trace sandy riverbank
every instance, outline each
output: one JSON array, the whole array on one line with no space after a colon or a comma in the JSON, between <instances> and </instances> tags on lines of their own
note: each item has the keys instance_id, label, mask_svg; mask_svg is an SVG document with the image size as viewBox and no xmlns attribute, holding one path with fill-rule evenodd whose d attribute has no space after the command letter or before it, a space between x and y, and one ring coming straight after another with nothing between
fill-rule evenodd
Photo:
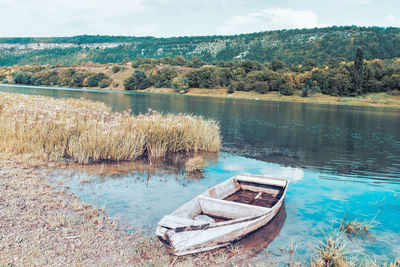
<instances>
[{"instance_id":1,"label":"sandy riverbank","mask_svg":"<svg viewBox=\"0 0 400 267\"><path fill-rule=\"evenodd\" d=\"M400 95L393 95L385 93L372 93L356 97L347 97L331 96L319 93L317 94L313 94L307 97L302 97L299 92L290 96L281 95L277 92L270 92L266 94L262 94L253 91L247 92L237 91L231 94L227 93L227 89L205 89L191 88L183 95L198 96L237 99L246 99L262 101L292 102L297 103L306 103L323 104L345 106L356 106L379 107L400 109ZM148 88L144 90L132 91L125 90L121 88L107 88L103 89L97 88L65 88L66 90L81 91L99 91L119 93L134 92L151 94L180 95L174 89L168 88ZM60 87L46 87L26 86L9 84L5 85L0 85L0 86L9 87L15 86L18 87L26 87L52 89L65 89Z\"/></svg>"},{"instance_id":2,"label":"sandy riverbank","mask_svg":"<svg viewBox=\"0 0 400 267\"><path fill-rule=\"evenodd\" d=\"M124 231L121 223L116 219L108 218L104 210L95 208L83 202L75 196L69 193L61 180L55 186L50 180L51 170L55 168L62 169L69 167L63 163L50 163L30 155L22 155L18 156L2 153L0 157L0 188L2 192L0 196L0 266L7 266L46 265L50 266L73 265L103 265L108 266L135 265L167 266L173 262L177 266L220 265L228 260L229 254L226 249L200 255L177 258L167 254L161 244L155 237L141 233L128 233Z\"/></svg>"},{"instance_id":3,"label":"sandy riverbank","mask_svg":"<svg viewBox=\"0 0 400 267\"><path fill-rule=\"evenodd\" d=\"M237 91L232 94L228 94L226 89L199 89L191 88L185 95L225 98L238 99L248 99L264 101L294 102L299 103L304 103L325 104L334 105L357 106L379 107L392 108L400 108L400 96L396 96L385 93L374 93L356 97L338 97L321 94L316 94L306 97L302 97L299 93L289 96L281 95L277 92L270 92L266 94L261 94L257 92L247 92ZM177 94L173 89L161 88L162 89L154 88L150 88L143 91L150 93L173 94Z\"/></svg>"}]
</instances>

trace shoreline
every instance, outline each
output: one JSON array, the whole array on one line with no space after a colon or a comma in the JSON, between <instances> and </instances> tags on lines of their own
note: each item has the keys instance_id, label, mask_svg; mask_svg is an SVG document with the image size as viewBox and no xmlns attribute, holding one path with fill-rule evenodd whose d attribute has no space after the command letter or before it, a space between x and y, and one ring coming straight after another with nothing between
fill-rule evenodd
<instances>
[{"instance_id":1,"label":"shoreline","mask_svg":"<svg viewBox=\"0 0 400 267\"><path fill-rule=\"evenodd\" d=\"M282 251L282 257L269 259L267 254L254 255L246 251L246 247L238 243L213 251L181 257L169 255L155 236L142 233L128 233L123 226L129 226L129 223L119 222L117 218L108 218L105 208L96 207L84 202L69 189L64 179L69 175L63 172L79 166L103 173L118 171L124 173L124 168L111 164L107 166L88 164L69 163L65 157L51 158L43 151L34 150L25 153L20 146L14 149L0 151L0 208L0 266L19 265L92 265L109 265L114 266L129 265L164 266L168 265L187 266L203 266L207 265L218 266L222 264L242 265L253 263L258 264L272 261L271 265L287 261L286 255L290 255L290 262L292 254ZM81 113L79 108L84 107L92 111L105 111L110 110L99 103L100 107L89 101L75 100L67 105L60 105L64 113L72 114L71 110ZM14 106L20 105L23 107L12 114L18 114L10 119L17 122L22 110L29 114L35 109L23 103L32 103L19 100L13 106L8 100L0 108L0 114L12 111ZM30 98L37 98L41 108L47 108L47 112L53 111L54 106L50 97L32 96ZM11 146L22 142L9 142L4 141L2 149L6 148L5 144ZM9 93L25 99L29 96L13 93ZM124 165L128 171L134 168L129 164ZM249 244L252 251L256 244ZM26 131L19 135L27 137ZM51 118L51 113L47 113L46 118ZM89 181L82 179L81 185ZM3 133L12 132L4 129ZM261 250L265 251L263 242ZM287 215L281 212L282 218ZM140 165L139 161L132 164ZM29 122L25 119L22 124ZM52 136L57 135L50 131ZM267 237L261 232L263 238ZM86 144L84 139L81 143ZM274 226L270 224L265 227Z\"/></svg>"},{"instance_id":2,"label":"shoreline","mask_svg":"<svg viewBox=\"0 0 400 267\"><path fill-rule=\"evenodd\" d=\"M232 253L226 248L191 256L176 257L167 253L161 243L154 237L142 232L130 233L125 231L123 226L129 223L119 222L118 218L109 218L103 208L97 208L83 201L70 191L60 178L55 184L50 177L53 170L65 170L70 168L69 164L64 162L48 162L42 158L26 154L18 156L0 152L0 187L3 192L0 196L0 266L22 266L26 265L55 266L69 265L130 266L166 266L174 262L176 266L202 266L206 265L217 266L226 262Z\"/></svg>"},{"instance_id":3,"label":"shoreline","mask_svg":"<svg viewBox=\"0 0 400 267\"><path fill-rule=\"evenodd\" d=\"M343 106L366 107L375 107L389 109L400 109L400 96L396 96L385 93L371 93L366 95L355 97L344 97L324 95L320 93L311 95L307 97L303 97L298 94L290 96L281 95L277 92L270 92L266 94L261 94L253 91L247 92L237 91L231 94L226 93L227 89L205 89L191 88L187 93L183 94L176 93L172 88L150 88L143 90L135 91L92 88L78 88L56 87L37 86L13 84L0 84L0 88L3 87L30 88L48 90L58 90L84 92L105 93L109 93L133 95L163 95L186 96L194 96L209 97L227 99L240 99L258 101L296 103Z\"/></svg>"}]
</instances>

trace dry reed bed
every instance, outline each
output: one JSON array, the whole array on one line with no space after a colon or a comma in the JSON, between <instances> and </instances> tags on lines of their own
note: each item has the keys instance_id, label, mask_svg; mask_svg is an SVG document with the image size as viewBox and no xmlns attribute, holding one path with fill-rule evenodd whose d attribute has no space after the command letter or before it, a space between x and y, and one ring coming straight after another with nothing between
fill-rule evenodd
<instances>
[{"instance_id":1,"label":"dry reed bed","mask_svg":"<svg viewBox=\"0 0 400 267\"><path fill-rule=\"evenodd\" d=\"M221 143L218 123L212 120L206 120L201 117L186 115L159 114L154 111L144 115L132 116L127 112L120 113L111 111L111 108L102 103L81 99L58 99L42 96L36 96L8 93L0 93L0 151L6 151L16 153L27 153L46 154L50 160L59 160L65 158L70 158L79 163L90 163L104 160L121 161L130 161L147 155L150 160L162 157L169 153L184 152L218 152Z\"/></svg>"}]
</instances>

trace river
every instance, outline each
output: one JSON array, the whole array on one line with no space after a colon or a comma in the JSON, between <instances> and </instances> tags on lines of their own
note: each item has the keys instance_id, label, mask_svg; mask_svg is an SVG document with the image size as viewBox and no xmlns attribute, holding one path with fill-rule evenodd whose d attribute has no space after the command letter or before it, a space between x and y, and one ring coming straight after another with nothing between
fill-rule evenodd
<instances>
[{"instance_id":1,"label":"river","mask_svg":"<svg viewBox=\"0 0 400 267\"><path fill-rule=\"evenodd\" d=\"M287 178L291 181L280 220L272 222L275 227L262 230L256 238L265 238L265 243L258 244L253 257L259 257L268 252L270 257L286 257L284 251L292 244L297 247L296 254L299 259L307 262L312 255L312 248L332 226L336 227L344 216L350 219L369 220L375 217L379 224L371 230L371 238L367 241L360 240L346 241L350 254L374 254L379 261L393 260L400 252L400 110L380 108L261 101L174 95L156 95L132 93L117 93L92 90L87 91L22 87L0 87L0 91L47 95L58 98L62 97L85 98L106 103L117 111L131 110L134 114L145 113L150 109L160 112L185 113L199 115L219 121L223 140L223 148L217 158L209 161L203 179L189 179L180 171L156 171L150 174L134 170L130 170L101 176L71 170L66 181L71 190L84 200L97 206L105 206L108 215L117 217L133 226L133 230L150 227L154 228L160 218L207 189L238 173L262 174ZM81 183L82 179L89 179L91 183Z\"/></svg>"}]
</instances>

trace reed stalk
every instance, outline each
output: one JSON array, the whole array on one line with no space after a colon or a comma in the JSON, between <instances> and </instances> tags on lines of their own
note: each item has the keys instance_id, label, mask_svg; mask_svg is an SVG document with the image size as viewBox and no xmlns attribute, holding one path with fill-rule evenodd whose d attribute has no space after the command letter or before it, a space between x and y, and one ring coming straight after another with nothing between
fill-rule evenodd
<instances>
[{"instance_id":1,"label":"reed stalk","mask_svg":"<svg viewBox=\"0 0 400 267\"><path fill-rule=\"evenodd\" d=\"M47 156L48 159L57 161L67 159L84 164L103 161L130 161L147 156L151 159L165 157L168 153L187 152L217 152L221 144L219 126L217 122L197 116L187 115L161 114L154 112L133 116L128 112L114 112L103 103L80 99L58 99L42 96L37 96L0 92L0 151L11 152L16 154L31 153Z\"/></svg>"}]
</instances>

